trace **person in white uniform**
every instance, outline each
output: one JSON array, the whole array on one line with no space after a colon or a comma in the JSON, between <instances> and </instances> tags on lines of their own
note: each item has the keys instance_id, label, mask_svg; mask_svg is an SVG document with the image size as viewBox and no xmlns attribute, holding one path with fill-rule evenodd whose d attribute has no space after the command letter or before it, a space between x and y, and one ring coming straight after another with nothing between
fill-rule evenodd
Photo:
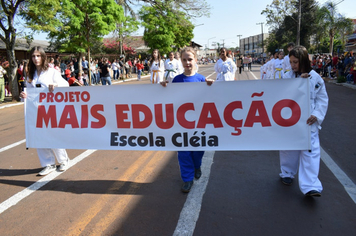
<instances>
[{"instance_id":1,"label":"person in white uniform","mask_svg":"<svg viewBox=\"0 0 356 236\"><path fill-rule=\"evenodd\" d=\"M237 69L236 65L232 59L228 57L226 48L221 48L220 51L220 58L216 63L214 68L217 75L216 81L231 81L235 80L235 73Z\"/></svg>"},{"instance_id":2,"label":"person in white uniform","mask_svg":"<svg viewBox=\"0 0 356 236\"><path fill-rule=\"evenodd\" d=\"M174 57L174 52L170 52L168 56L170 57L165 61L164 66L165 64L165 80L171 83L173 79L177 74L178 76L179 62Z\"/></svg>"},{"instance_id":3,"label":"person in white uniform","mask_svg":"<svg viewBox=\"0 0 356 236\"><path fill-rule=\"evenodd\" d=\"M290 71L291 71L290 59L289 58L289 53L295 46L296 45L292 42L287 45L288 54L286 55L285 56L283 60L283 69L284 73L286 73Z\"/></svg>"},{"instance_id":4,"label":"person in white uniform","mask_svg":"<svg viewBox=\"0 0 356 236\"><path fill-rule=\"evenodd\" d=\"M150 76L151 83L159 83L164 81L164 77L163 79L164 73L164 63L162 59L160 53L158 49L154 49L151 56L150 63L150 68L151 78Z\"/></svg>"},{"instance_id":5,"label":"person in white uniform","mask_svg":"<svg viewBox=\"0 0 356 236\"><path fill-rule=\"evenodd\" d=\"M273 75L273 79L282 79L283 77L284 72L283 69L283 59L284 55L283 51L279 51L278 53L278 57L275 59L273 64L272 65L272 70L274 74Z\"/></svg>"},{"instance_id":6,"label":"person in white uniform","mask_svg":"<svg viewBox=\"0 0 356 236\"><path fill-rule=\"evenodd\" d=\"M311 150L280 151L280 163L281 171L280 175L282 183L286 185L291 185L294 177L298 171L299 187L301 192L307 196L320 197L323 189L321 182L318 177L320 165L320 153L319 130L327 112L328 104L328 97L323 79L311 67L308 53L305 47L301 46L297 46L289 52L290 61L292 70L286 73L285 78L298 78L300 77L308 79L310 87L310 116L307 120L306 123L311 126Z\"/></svg>"},{"instance_id":7,"label":"person in white uniform","mask_svg":"<svg viewBox=\"0 0 356 236\"><path fill-rule=\"evenodd\" d=\"M275 60L274 55L272 55L266 66L266 79L273 79L273 67L272 69Z\"/></svg>"},{"instance_id":8,"label":"person in white uniform","mask_svg":"<svg viewBox=\"0 0 356 236\"><path fill-rule=\"evenodd\" d=\"M35 87L43 87L48 88L49 92L53 92L55 87L69 87L68 83L61 75L61 73L53 68L48 67L47 57L45 51L40 47L33 47L30 52L31 58L28 65L28 76L26 79L26 86L28 90ZM56 168L55 157L60 165L58 169L60 171L65 171L68 167L69 158L65 149L38 148L37 147L37 151L41 166L45 168L38 175L47 175L57 169ZM23 98L27 98L27 93L24 91L19 95Z\"/></svg>"},{"instance_id":9,"label":"person in white uniform","mask_svg":"<svg viewBox=\"0 0 356 236\"><path fill-rule=\"evenodd\" d=\"M180 53L178 52L175 53L175 58L178 62L178 68L177 73L178 75L183 73L184 71L183 65L181 60L180 57Z\"/></svg>"},{"instance_id":10,"label":"person in white uniform","mask_svg":"<svg viewBox=\"0 0 356 236\"><path fill-rule=\"evenodd\" d=\"M265 60L267 61L262 60L263 65L260 67L260 79L267 79L267 67L268 59Z\"/></svg>"}]
</instances>

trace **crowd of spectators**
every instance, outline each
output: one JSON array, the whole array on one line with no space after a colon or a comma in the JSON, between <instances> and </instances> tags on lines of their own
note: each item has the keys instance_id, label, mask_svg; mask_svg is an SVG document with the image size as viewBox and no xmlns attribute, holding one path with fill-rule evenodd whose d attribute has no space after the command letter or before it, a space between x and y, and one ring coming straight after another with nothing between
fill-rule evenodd
<instances>
[{"instance_id":1,"label":"crowd of spectators","mask_svg":"<svg viewBox=\"0 0 356 236\"><path fill-rule=\"evenodd\" d=\"M355 54L348 53L346 54L341 54L340 56L335 53L333 56L324 54L318 55L314 55L312 58L312 65L313 69L323 77L331 79L337 79L344 80L348 83L356 84L356 67Z\"/></svg>"}]
</instances>

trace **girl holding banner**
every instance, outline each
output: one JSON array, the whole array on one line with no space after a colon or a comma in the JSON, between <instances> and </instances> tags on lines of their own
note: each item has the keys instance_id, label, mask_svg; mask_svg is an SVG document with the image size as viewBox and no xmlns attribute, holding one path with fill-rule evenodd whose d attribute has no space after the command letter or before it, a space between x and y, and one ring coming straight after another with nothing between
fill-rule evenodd
<instances>
[{"instance_id":1,"label":"girl holding banner","mask_svg":"<svg viewBox=\"0 0 356 236\"><path fill-rule=\"evenodd\" d=\"M69 85L67 81L63 79L60 72L54 69L48 67L47 57L45 52L42 47L33 47L30 52L31 57L28 66L28 75L26 79L26 87L30 89L37 87L43 87L48 88L49 92L53 92L55 87L68 87ZM38 174L42 176L46 175L56 170L55 157L57 160L60 165L58 171L65 171L68 167L69 158L65 149L38 148L37 151L41 166L45 168ZM19 95L23 98L27 98L27 93L24 91Z\"/></svg>"},{"instance_id":2,"label":"girl holding banner","mask_svg":"<svg viewBox=\"0 0 356 236\"><path fill-rule=\"evenodd\" d=\"M150 63L150 69L151 75L150 79L152 83L152 84L157 83L159 83L163 81L164 69L164 63L162 59L161 61L161 56L158 49L154 49L151 56Z\"/></svg>"},{"instance_id":3,"label":"girl holding banner","mask_svg":"<svg viewBox=\"0 0 356 236\"><path fill-rule=\"evenodd\" d=\"M318 133L327 111L328 105L328 97L323 79L311 68L311 64L308 53L305 47L301 46L297 46L289 52L290 62L292 70L285 74L284 78L298 78L300 77L309 79L310 89L310 110L311 114L306 123L311 126L311 150L280 151L280 161L281 171L280 175L282 183L286 185L291 185L293 181L294 176L298 171L299 187L301 192L307 196L320 197L323 189L320 181L318 178L320 162L320 150L319 135Z\"/></svg>"},{"instance_id":4,"label":"girl holding banner","mask_svg":"<svg viewBox=\"0 0 356 236\"><path fill-rule=\"evenodd\" d=\"M201 168L202 158L204 154L204 151L178 151L178 158L180 169L181 177L184 182L181 188L181 192L188 193L193 185L194 178L198 179L202 176ZM192 82L206 82L209 86L213 82L209 80L206 81L204 76L200 74L196 73L197 55L195 50L191 47L185 47L181 52L181 59L184 69L184 73L176 76L171 83ZM160 84L166 88L168 81L164 81Z\"/></svg>"}]
</instances>

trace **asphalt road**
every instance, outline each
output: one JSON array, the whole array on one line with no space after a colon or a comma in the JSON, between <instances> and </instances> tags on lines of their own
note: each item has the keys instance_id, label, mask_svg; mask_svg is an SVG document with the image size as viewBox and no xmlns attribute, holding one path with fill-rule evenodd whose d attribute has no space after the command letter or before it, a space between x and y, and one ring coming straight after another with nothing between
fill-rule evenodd
<instances>
[{"instance_id":1,"label":"asphalt road","mask_svg":"<svg viewBox=\"0 0 356 236\"><path fill-rule=\"evenodd\" d=\"M181 182L176 152L132 151L67 150L71 160L71 167L63 173L54 172L43 178L35 175L41 170L36 151L32 149L26 150L25 142L23 105L9 102L0 105L0 235L195 235L200 236L213 235L261 235L265 236L286 235L320 235L327 236L341 235L352 236L356 235L356 146L353 141L356 136L355 120L356 114L356 90L334 84L326 84L330 100L329 109L320 134L321 145L324 150L319 175L324 187L321 198L304 197L299 190L297 181L291 186L284 186L279 179L279 160L277 151L258 151L244 152L240 151L210 152L204 157L202 178L195 183L191 192L187 195L180 192ZM235 75L237 80L254 80L259 78L259 66L253 64L251 72L247 71ZM199 72L208 78L215 79L213 64L199 66ZM149 77L144 77L142 81L132 80L124 83L149 83ZM115 87L124 84L115 82Z\"/></svg>"}]
</instances>

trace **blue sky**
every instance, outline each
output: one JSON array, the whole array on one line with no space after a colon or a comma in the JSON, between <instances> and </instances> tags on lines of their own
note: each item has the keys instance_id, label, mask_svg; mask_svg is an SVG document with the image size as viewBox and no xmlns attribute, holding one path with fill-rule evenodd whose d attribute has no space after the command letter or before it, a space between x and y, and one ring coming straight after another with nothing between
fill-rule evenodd
<instances>
[{"instance_id":1,"label":"blue sky","mask_svg":"<svg viewBox=\"0 0 356 236\"><path fill-rule=\"evenodd\" d=\"M219 42L221 45L224 41L225 47L236 47L238 44L238 39L237 35L242 35L242 38L254 35L261 34L261 25L257 25L257 23L266 22L265 16L260 13L266 8L267 4L271 4L273 0L206 0L211 7L211 13L209 18L205 17L195 19L193 23L197 25L194 31L194 36L193 41L203 46L207 45L209 40L210 48L212 42ZM335 3L341 2L337 6L338 12L343 14L347 17L354 19L356 18L355 0L331 0ZM34 35L34 39L39 39L46 40L46 34L41 34L39 35ZM140 29L135 35L143 35L143 29ZM268 27L264 24L263 31L268 33ZM328 1L326 0L319 0L319 5Z\"/></svg>"}]
</instances>

